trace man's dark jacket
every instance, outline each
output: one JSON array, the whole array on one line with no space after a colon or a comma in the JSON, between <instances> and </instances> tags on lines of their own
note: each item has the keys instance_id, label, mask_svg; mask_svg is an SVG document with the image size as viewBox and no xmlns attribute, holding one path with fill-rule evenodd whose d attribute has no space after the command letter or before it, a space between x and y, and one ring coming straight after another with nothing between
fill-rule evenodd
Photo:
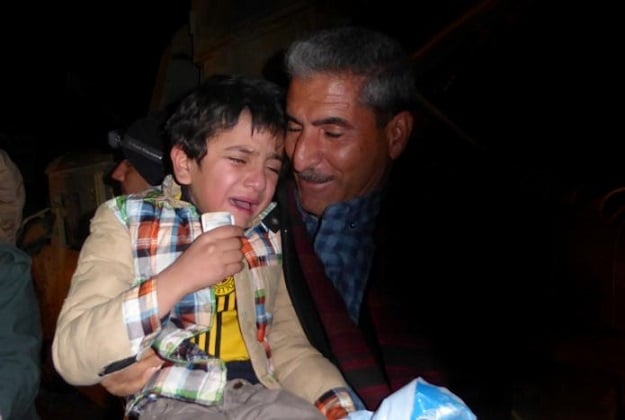
<instances>
[{"instance_id":1,"label":"man's dark jacket","mask_svg":"<svg viewBox=\"0 0 625 420\"><path fill-rule=\"evenodd\" d=\"M375 410L383 398L419 376L434 383L441 381L433 362L430 342L424 338L428 315L419 307L419 300L424 296L409 283L417 281L413 264L419 257L416 250L410 249L410 237L405 237L405 229L397 224L396 229L389 222L393 220L398 221L391 202L384 199L375 232L375 253L363 302L358 327L353 323L340 296L325 275L322 264L314 253L310 237L307 233L296 207L294 182L287 180L279 186L277 195L282 233L283 259L286 284L300 321L311 343L324 355L338 365L349 383L370 410Z\"/></svg>"}]
</instances>

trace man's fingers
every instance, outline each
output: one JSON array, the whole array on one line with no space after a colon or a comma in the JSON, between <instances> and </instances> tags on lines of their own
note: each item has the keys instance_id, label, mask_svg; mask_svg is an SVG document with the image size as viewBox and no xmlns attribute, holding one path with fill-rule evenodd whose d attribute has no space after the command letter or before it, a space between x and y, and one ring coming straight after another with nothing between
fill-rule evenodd
<instances>
[{"instance_id":1,"label":"man's fingers","mask_svg":"<svg viewBox=\"0 0 625 420\"><path fill-rule=\"evenodd\" d=\"M148 369L144 372L143 376L139 384L139 389L134 392L138 392L150 379L156 372L160 370L160 366L155 366L157 367L152 367Z\"/></svg>"},{"instance_id":2,"label":"man's fingers","mask_svg":"<svg viewBox=\"0 0 625 420\"><path fill-rule=\"evenodd\" d=\"M101 381L101 385L110 393L117 396L125 396L133 394L141 390L151 377L163 365L163 360L156 355L152 349L141 360L117 372L115 372L107 376Z\"/></svg>"},{"instance_id":3,"label":"man's fingers","mask_svg":"<svg viewBox=\"0 0 625 420\"><path fill-rule=\"evenodd\" d=\"M156 352L151 348L146 351L144 355L136 364L141 366L148 367L159 367L163 364L163 360L156 354Z\"/></svg>"}]
</instances>

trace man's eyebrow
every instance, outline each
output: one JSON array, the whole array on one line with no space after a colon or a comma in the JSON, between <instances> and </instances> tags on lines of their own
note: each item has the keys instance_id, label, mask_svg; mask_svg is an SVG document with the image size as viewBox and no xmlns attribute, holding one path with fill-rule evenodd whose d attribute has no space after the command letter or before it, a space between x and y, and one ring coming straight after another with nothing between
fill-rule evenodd
<instances>
[{"instance_id":1,"label":"man's eyebrow","mask_svg":"<svg viewBox=\"0 0 625 420\"><path fill-rule=\"evenodd\" d=\"M314 126L333 125L345 127L352 127L352 125L346 120L342 118L338 117L327 117L317 120L313 121L312 124ZM287 115L288 120L297 124L302 125L304 124L292 116Z\"/></svg>"},{"instance_id":2,"label":"man's eyebrow","mask_svg":"<svg viewBox=\"0 0 625 420\"><path fill-rule=\"evenodd\" d=\"M312 124L313 126L332 125L340 126L345 127L350 127L352 126L348 121L343 118L337 117L328 117L313 121Z\"/></svg>"}]
</instances>

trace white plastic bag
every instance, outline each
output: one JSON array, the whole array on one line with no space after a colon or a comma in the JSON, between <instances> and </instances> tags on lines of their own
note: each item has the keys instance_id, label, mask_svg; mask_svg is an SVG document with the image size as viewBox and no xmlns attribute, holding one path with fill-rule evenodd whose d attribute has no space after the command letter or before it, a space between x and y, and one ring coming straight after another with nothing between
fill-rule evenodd
<instances>
[{"instance_id":1,"label":"white plastic bag","mask_svg":"<svg viewBox=\"0 0 625 420\"><path fill-rule=\"evenodd\" d=\"M477 418L469 408L461 399L446 388L432 385L420 377L412 381L383 400L379 408L374 412L363 410L351 413L348 417L349 420L476 420Z\"/></svg>"}]
</instances>

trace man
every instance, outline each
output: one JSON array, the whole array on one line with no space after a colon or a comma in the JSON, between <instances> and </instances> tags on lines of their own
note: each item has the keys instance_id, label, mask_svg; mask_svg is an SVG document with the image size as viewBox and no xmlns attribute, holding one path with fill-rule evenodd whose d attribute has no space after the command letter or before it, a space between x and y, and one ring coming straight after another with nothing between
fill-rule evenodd
<instances>
[{"instance_id":1,"label":"man","mask_svg":"<svg viewBox=\"0 0 625 420\"><path fill-rule=\"evenodd\" d=\"M290 78L287 99L288 128L285 149L291 163L293 177L278 191L282 214L283 268L293 304L311 343L338 365L345 378L371 411L384 398L419 375L435 385L445 385L473 407L480 418L499 419L509 415L514 359L504 336L514 330L505 304L513 305L507 294L497 294L509 284L509 271L516 269L510 258L509 239L518 238L492 215L497 206L505 206L501 193L484 186L476 168L451 180L433 179L409 146L417 128L418 94L410 57L393 38L361 28L344 27L317 32L291 44L286 53L286 69ZM474 151L463 156L472 165L487 164L486 157Z\"/></svg>"},{"instance_id":2,"label":"man","mask_svg":"<svg viewBox=\"0 0 625 420\"><path fill-rule=\"evenodd\" d=\"M278 194L282 227L283 255L285 277L294 307L311 343L337 364L349 383L370 410L375 410L383 398L419 376L439 385L441 380L431 356L430 345L421 333L427 322L414 302L422 297L410 295L409 279L404 279L414 252L404 244L412 239L403 234L410 221L404 219L399 227L386 226L390 222L404 217L385 195L393 162L402 154L412 133L417 94L410 57L396 41L384 35L360 28L340 28L313 34L310 38L297 41L287 50L286 63L291 78L287 100L287 113L290 120L285 148L292 165L293 180L285 183ZM148 358L101 383L115 395L125 395L150 377L147 368L157 366L158 361Z\"/></svg>"},{"instance_id":3,"label":"man","mask_svg":"<svg viewBox=\"0 0 625 420\"><path fill-rule=\"evenodd\" d=\"M442 380L431 359L430 345L418 329L427 327L427 320L414 304L420 296L411 296L406 274L415 251L409 248L410 236L406 233L409 223L398 211L387 188L394 161L402 155L412 134L417 95L411 60L400 44L385 35L362 28L347 27L318 32L307 38L294 42L286 52L286 67L290 77L287 101L287 113L290 120L285 148L292 165L293 180L281 190L284 264L287 285L301 322L312 343L335 362L370 410L375 409L383 398L418 376L439 384ZM402 224L390 223L398 219Z\"/></svg>"},{"instance_id":4,"label":"man","mask_svg":"<svg viewBox=\"0 0 625 420\"><path fill-rule=\"evenodd\" d=\"M163 138L163 125L168 114L164 111L155 111L133 122L123 134L116 130L109 132L109 145L114 149L120 150L122 155L120 160L111 173L111 178L119 183L119 189L121 194L137 193L155 185L160 185L164 175L164 168L162 160L164 143Z\"/></svg>"}]
</instances>

